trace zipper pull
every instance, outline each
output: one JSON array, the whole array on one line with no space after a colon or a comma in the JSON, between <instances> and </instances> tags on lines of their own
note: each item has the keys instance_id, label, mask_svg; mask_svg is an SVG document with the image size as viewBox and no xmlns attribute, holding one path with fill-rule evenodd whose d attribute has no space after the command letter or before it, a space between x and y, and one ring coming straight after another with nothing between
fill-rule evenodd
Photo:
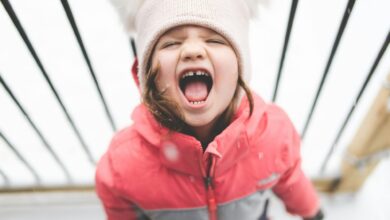
<instances>
[{"instance_id":1,"label":"zipper pull","mask_svg":"<svg viewBox=\"0 0 390 220\"><path fill-rule=\"evenodd\" d=\"M204 178L206 188L208 189L209 186L212 187L212 177L208 176Z\"/></svg>"},{"instance_id":2,"label":"zipper pull","mask_svg":"<svg viewBox=\"0 0 390 220\"><path fill-rule=\"evenodd\" d=\"M210 215L213 216L217 213L214 212L218 209L217 208L214 191L212 183L212 177L208 176L209 177L205 177L205 184L207 189L207 193L208 207Z\"/></svg>"}]
</instances>

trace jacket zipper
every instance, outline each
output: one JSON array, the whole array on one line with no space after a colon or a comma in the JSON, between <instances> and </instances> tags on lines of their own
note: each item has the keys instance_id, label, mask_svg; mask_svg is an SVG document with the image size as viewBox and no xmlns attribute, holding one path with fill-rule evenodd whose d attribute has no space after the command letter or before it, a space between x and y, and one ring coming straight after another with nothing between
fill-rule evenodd
<instances>
[{"instance_id":1,"label":"jacket zipper","mask_svg":"<svg viewBox=\"0 0 390 220\"><path fill-rule=\"evenodd\" d=\"M210 160L210 164L207 169L204 167L203 161L201 158L200 163L201 169L204 177L204 181L207 193L207 199L208 211L209 219L212 220L217 220L217 207L213 183L214 169L215 162L214 157L210 155L211 156Z\"/></svg>"},{"instance_id":2,"label":"jacket zipper","mask_svg":"<svg viewBox=\"0 0 390 220\"><path fill-rule=\"evenodd\" d=\"M216 203L214 190L211 176L207 176L206 178L205 176L205 183L207 191L207 199L208 207L209 219L212 220L217 220L217 205Z\"/></svg>"}]
</instances>

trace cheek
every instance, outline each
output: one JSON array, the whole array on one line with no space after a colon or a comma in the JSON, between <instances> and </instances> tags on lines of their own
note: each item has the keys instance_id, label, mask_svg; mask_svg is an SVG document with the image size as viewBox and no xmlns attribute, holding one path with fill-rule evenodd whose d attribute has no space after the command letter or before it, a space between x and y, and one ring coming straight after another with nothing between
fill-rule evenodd
<instances>
[{"instance_id":1,"label":"cheek","mask_svg":"<svg viewBox=\"0 0 390 220\"><path fill-rule=\"evenodd\" d=\"M153 58L153 67L155 67L159 66L159 72L156 79L157 88L161 91L166 89L171 86L172 86L175 79L175 65L173 56L169 54L163 53L157 53Z\"/></svg>"},{"instance_id":2,"label":"cheek","mask_svg":"<svg viewBox=\"0 0 390 220\"><path fill-rule=\"evenodd\" d=\"M234 52L229 50L224 53L221 53L219 57L217 58L218 62L214 62L214 66L215 70L219 73L216 75L217 79L217 80L226 85L233 86L237 85L238 73L238 62L236 56Z\"/></svg>"}]
</instances>

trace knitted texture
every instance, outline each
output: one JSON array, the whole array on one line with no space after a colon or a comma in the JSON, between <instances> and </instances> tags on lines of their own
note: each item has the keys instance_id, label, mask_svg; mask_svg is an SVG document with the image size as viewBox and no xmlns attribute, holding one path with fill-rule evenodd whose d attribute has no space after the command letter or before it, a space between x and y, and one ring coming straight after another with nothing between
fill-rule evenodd
<instances>
[{"instance_id":1,"label":"knitted texture","mask_svg":"<svg viewBox=\"0 0 390 220\"><path fill-rule=\"evenodd\" d=\"M252 9L255 4L250 5L255 0L144 0L143 2L138 0L132 3L127 4L122 0L113 0L121 15L128 30L132 31L135 26L136 34L136 42L139 64L138 74L141 90L144 90L144 77L147 65L154 47L161 35L170 29L177 26L184 25L197 25L211 29L225 37L231 44L238 58L239 71L247 83L250 79L251 68L249 53L249 22L251 17L256 11ZM136 10L135 14L132 13Z\"/></svg>"}]
</instances>

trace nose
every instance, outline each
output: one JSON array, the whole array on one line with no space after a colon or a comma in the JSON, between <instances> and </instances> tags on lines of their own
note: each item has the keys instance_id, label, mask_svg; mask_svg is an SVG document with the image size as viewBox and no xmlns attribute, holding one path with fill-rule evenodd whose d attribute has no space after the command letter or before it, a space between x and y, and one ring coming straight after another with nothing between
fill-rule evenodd
<instances>
[{"instance_id":1,"label":"nose","mask_svg":"<svg viewBox=\"0 0 390 220\"><path fill-rule=\"evenodd\" d=\"M200 60L205 58L207 53L206 52L205 48L203 47L201 43L197 42L188 42L182 47L181 56L182 61L193 61Z\"/></svg>"}]
</instances>

